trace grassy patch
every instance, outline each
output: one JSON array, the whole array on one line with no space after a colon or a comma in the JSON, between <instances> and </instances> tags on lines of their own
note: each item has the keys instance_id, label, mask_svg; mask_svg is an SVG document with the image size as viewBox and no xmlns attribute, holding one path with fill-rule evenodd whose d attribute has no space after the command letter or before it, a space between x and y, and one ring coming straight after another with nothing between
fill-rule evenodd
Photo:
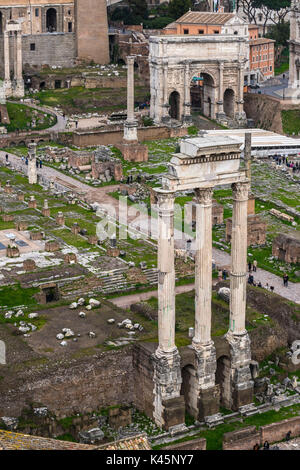
<instances>
[{"instance_id":1,"label":"grassy patch","mask_svg":"<svg viewBox=\"0 0 300 470\"><path fill-rule=\"evenodd\" d=\"M297 135L300 131L300 112L299 108L294 110L282 110L281 112L282 120L282 124L284 133L290 135L294 134Z\"/></svg>"},{"instance_id":2,"label":"grassy patch","mask_svg":"<svg viewBox=\"0 0 300 470\"><path fill-rule=\"evenodd\" d=\"M10 124L6 125L8 132L12 132L18 130L23 130L30 129L39 130L46 129L55 125L57 121L56 117L50 114L47 114L29 107L25 105L21 104L16 104L7 102L7 109L10 120ZM32 124L33 118L36 122L36 126L32 128Z\"/></svg>"}]
</instances>

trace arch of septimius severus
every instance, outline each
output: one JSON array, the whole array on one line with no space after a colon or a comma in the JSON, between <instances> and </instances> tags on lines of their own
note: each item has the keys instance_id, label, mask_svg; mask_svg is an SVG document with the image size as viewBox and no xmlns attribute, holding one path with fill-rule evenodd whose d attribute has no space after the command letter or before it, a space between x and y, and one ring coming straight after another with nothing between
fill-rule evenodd
<instances>
[{"instance_id":1,"label":"arch of septimius severus","mask_svg":"<svg viewBox=\"0 0 300 470\"><path fill-rule=\"evenodd\" d=\"M147 414L154 417L157 424L167 429L178 429L184 424L186 410L199 421L216 422L220 418L219 411L220 404L230 409L237 410L253 401L253 383L250 367L251 359L250 340L245 326L246 308L247 221L248 190L250 185L246 175L246 170L240 167L240 144L229 137L204 136L183 140L180 147L180 153L174 154L170 163L169 172L162 180L162 189L157 189L158 213L158 348L150 350L148 345L141 346L134 360L137 386L139 390L139 395L144 397L140 404ZM177 191L194 190L197 200L196 221L195 292L195 332L191 345L178 350L175 343L175 278L174 255L174 201ZM233 195L233 221L231 253L229 330L225 336L212 339L211 334L212 313L211 308L212 282L212 200L214 186L231 184Z\"/></svg>"},{"instance_id":2,"label":"arch of septimius severus","mask_svg":"<svg viewBox=\"0 0 300 470\"><path fill-rule=\"evenodd\" d=\"M241 25L238 31L238 35L226 34L203 36L162 36L150 37L150 46L149 55L151 100L150 115L156 124L167 123L170 117L182 122L187 123L191 121L191 83L200 84L202 95L202 113L212 119L217 119L223 122L229 119L240 126L245 124L246 116L243 107L244 72L247 64L249 52L248 39L245 26Z\"/></svg>"}]
</instances>

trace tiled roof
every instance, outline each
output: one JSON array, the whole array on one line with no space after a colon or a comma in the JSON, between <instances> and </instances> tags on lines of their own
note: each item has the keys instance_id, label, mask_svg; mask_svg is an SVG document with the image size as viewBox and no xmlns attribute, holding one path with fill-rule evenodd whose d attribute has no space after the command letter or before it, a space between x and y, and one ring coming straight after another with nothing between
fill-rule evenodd
<instances>
[{"instance_id":1,"label":"tiled roof","mask_svg":"<svg viewBox=\"0 0 300 470\"><path fill-rule=\"evenodd\" d=\"M63 441L53 439L22 434L12 432L3 430L0 430L0 450L95 450L95 446Z\"/></svg>"},{"instance_id":2,"label":"tiled roof","mask_svg":"<svg viewBox=\"0 0 300 470\"><path fill-rule=\"evenodd\" d=\"M142 434L130 439L125 439L117 441L113 443L107 444L103 446L99 447L96 448L99 450L151 450L146 434Z\"/></svg>"},{"instance_id":3,"label":"tiled roof","mask_svg":"<svg viewBox=\"0 0 300 470\"><path fill-rule=\"evenodd\" d=\"M270 39L266 38L257 38L259 39L250 40L249 43L251 46L254 45L260 45L268 43L275 43L275 40Z\"/></svg>"},{"instance_id":4,"label":"tiled roof","mask_svg":"<svg viewBox=\"0 0 300 470\"><path fill-rule=\"evenodd\" d=\"M226 24L229 20L235 16L233 13L223 13L201 12L197 12L189 11L186 13L175 22L179 24L181 23L188 24L203 24L222 25Z\"/></svg>"},{"instance_id":5,"label":"tiled roof","mask_svg":"<svg viewBox=\"0 0 300 470\"><path fill-rule=\"evenodd\" d=\"M58 440L54 439L16 433L4 430L0 430L0 451L3 450L151 450L146 434L142 434L134 437L120 440L113 443L108 443L101 446L83 444Z\"/></svg>"}]
</instances>

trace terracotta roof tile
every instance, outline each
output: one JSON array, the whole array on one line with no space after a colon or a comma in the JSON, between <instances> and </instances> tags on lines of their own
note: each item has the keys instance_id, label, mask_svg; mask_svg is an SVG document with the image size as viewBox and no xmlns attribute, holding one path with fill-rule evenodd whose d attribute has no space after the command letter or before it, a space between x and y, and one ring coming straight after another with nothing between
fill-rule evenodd
<instances>
[{"instance_id":1,"label":"terracotta roof tile","mask_svg":"<svg viewBox=\"0 0 300 470\"><path fill-rule=\"evenodd\" d=\"M203 24L222 25L226 24L229 20L235 16L233 13L223 13L201 12L197 12L189 11L177 20L176 19L176 23L181 24L179 23L192 24Z\"/></svg>"}]
</instances>

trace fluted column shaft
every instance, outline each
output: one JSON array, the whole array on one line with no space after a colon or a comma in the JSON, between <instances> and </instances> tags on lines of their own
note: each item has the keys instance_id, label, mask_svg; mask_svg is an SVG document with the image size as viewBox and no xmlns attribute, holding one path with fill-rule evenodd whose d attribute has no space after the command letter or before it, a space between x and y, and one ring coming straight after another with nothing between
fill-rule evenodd
<instances>
[{"instance_id":1,"label":"fluted column shaft","mask_svg":"<svg viewBox=\"0 0 300 470\"><path fill-rule=\"evenodd\" d=\"M211 343L211 306L212 284L212 202L213 188L207 188L205 189L196 189L195 191L197 204L196 209L196 246L195 269L195 335L193 339L193 345L195 347Z\"/></svg>"},{"instance_id":2,"label":"fluted column shaft","mask_svg":"<svg viewBox=\"0 0 300 470\"><path fill-rule=\"evenodd\" d=\"M175 341L175 274L174 251L174 193L160 191L157 192L158 200L158 292L158 334L159 344L157 353L169 353L176 350Z\"/></svg>"},{"instance_id":3,"label":"fluted column shaft","mask_svg":"<svg viewBox=\"0 0 300 470\"><path fill-rule=\"evenodd\" d=\"M22 69L22 33L23 32L19 31L16 34L16 68L15 75L16 73L16 78L18 81L22 81L23 80Z\"/></svg>"},{"instance_id":4,"label":"fluted column shaft","mask_svg":"<svg viewBox=\"0 0 300 470\"><path fill-rule=\"evenodd\" d=\"M232 185L233 193L233 206L232 229L231 254L230 296L230 323L229 328L232 333L236 335L246 334L245 324L246 308L246 276L247 254L247 212L248 204L249 182L242 183L235 183Z\"/></svg>"},{"instance_id":5,"label":"fluted column shaft","mask_svg":"<svg viewBox=\"0 0 300 470\"><path fill-rule=\"evenodd\" d=\"M4 32L4 67L5 77L5 81L8 82L10 81L10 62L9 43L9 34L8 32Z\"/></svg>"}]
</instances>

